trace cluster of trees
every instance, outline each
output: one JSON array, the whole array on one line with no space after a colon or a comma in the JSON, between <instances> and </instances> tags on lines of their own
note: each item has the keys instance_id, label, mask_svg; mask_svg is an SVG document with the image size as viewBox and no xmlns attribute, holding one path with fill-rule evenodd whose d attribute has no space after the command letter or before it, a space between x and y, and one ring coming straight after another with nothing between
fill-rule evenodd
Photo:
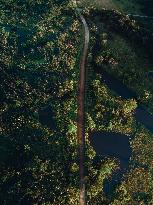
<instances>
[{"instance_id":1,"label":"cluster of trees","mask_svg":"<svg viewBox=\"0 0 153 205\"><path fill-rule=\"evenodd\" d=\"M82 47L80 45L82 41L83 30L80 23L77 18L70 1L26 1L13 1L1 2L0 37L1 61L0 60L1 78L1 131L0 140L1 144L0 149L0 204L7 204L22 205L29 204L62 204L78 204L79 196L78 155L78 148L76 136L77 85L79 73L79 64ZM89 204L99 203L104 197L102 189L103 180L116 168L116 163L112 160L106 160L95 166L93 164L93 158L95 154L87 139L86 163L87 187L87 200ZM52 114L45 114L45 110L52 109ZM45 123L45 121L51 122L51 125ZM42 117L48 118L43 120Z\"/></svg>"},{"instance_id":2,"label":"cluster of trees","mask_svg":"<svg viewBox=\"0 0 153 205\"><path fill-rule=\"evenodd\" d=\"M137 94L137 98L142 102L148 105L151 112L153 112L152 104L153 98L152 91L152 79L147 77L146 76L147 72L152 69L153 62L151 57L153 53L151 46L153 40L151 32L145 30L145 28L141 28L137 22L129 17L117 11L109 11L105 10L98 11L94 9L91 9L90 12L84 12L88 19L88 15L93 17L91 21L91 25L98 26L97 33L92 33L98 41L96 41L101 43L95 43L94 54L94 66L96 65L103 68L107 72L119 77L127 86ZM95 20L97 15L100 19L100 21Z\"/></svg>"},{"instance_id":3,"label":"cluster of trees","mask_svg":"<svg viewBox=\"0 0 153 205\"><path fill-rule=\"evenodd\" d=\"M130 88L132 88L138 97L137 99L150 105L150 109L152 112L152 81L149 79L145 79L145 72L147 72L148 67L152 68L152 61L150 57L152 53L152 49L145 50L145 55L143 45L145 45L148 49L148 41L143 42L144 32L138 27L137 23L122 14L115 11L109 11L105 10L98 11L94 9L84 11L91 29L91 43L89 56L88 83L87 100L88 120L89 126L91 130L105 130L130 135L135 137L131 140L132 156L130 163L130 168L124 176L121 182L117 187L115 193L113 193L112 199L104 202L107 204L115 205L120 204L152 204L152 172L153 167L151 162L153 155L151 147L153 141L152 137L153 135L141 125L136 123L134 117L134 113L137 106L136 100L131 98L126 100L116 95L113 91L109 89L105 83L105 73L109 73L119 79ZM144 33L150 41L152 41L150 34ZM150 93L146 100L146 92ZM138 42L134 40L139 36ZM140 186L140 181L142 182Z\"/></svg>"},{"instance_id":4,"label":"cluster of trees","mask_svg":"<svg viewBox=\"0 0 153 205\"><path fill-rule=\"evenodd\" d=\"M1 10L0 27L0 43L1 57L0 61L1 77L1 117L0 140L0 204L23 205L27 204L54 205L60 204L77 205L79 200L78 149L76 134L77 92L77 85L79 73L79 63L82 50L82 42L83 30L70 1L60 0L52 0L48 1L42 0L33 1L29 0L23 1L10 0L8 1L1 1L0 6ZM92 51L96 43L97 32L99 32L90 20L88 25L93 27L91 38L91 44L88 61L88 74L86 109L86 161L85 166L86 174L87 196L87 204L92 205L99 204L116 204L121 201L125 204L134 204L141 202L145 199L151 202L151 184L148 184L147 177L151 180L150 175L151 167L149 172L141 168L133 168L116 192L114 202L110 202L105 195L103 188L103 183L106 178L111 175L114 170L118 169L118 163L113 159L100 160L96 165L94 162L95 153L90 144L88 138L88 132L95 130L101 130L114 131L126 134L132 134L135 130L135 122L132 115L133 111L137 105L134 100L123 100L114 96L110 90L103 83L100 75L96 74L93 68L93 63L99 54ZM138 139L143 138L146 146L142 150L142 143L135 140L132 145L136 156L140 152L140 158L135 158L132 160L149 167L149 162L148 157L150 149L150 143L148 143L151 138L149 133L143 130L139 130ZM129 188L129 184L134 183L133 176L135 176L137 182L143 179L145 188L145 182L147 188L142 191ZM109 61L114 62L111 58L116 60L114 56L106 51L102 59L99 63L103 63ZM108 43L108 36L107 32L100 36L103 47ZM113 20L112 14L102 11L101 14L106 22L108 17ZM43 112L46 119L52 125L45 124L39 115ZM52 114L44 114L47 108L52 109ZM92 10L88 14L88 18L93 17ZM138 28L134 24L133 30ZM126 26L126 22L124 22L123 29ZM140 179L136 177L141 174ZM122 23L119 21L120 28Z\"/></svg>"},{"instance_id":5,"label":"cluster of trees","mask_svg":"<svg viewBox=\"0 0 153 205\"><path fill-rule=\"evenodd\" d=\"M1 158L0 167L0 204L68 204L69 198L67 191L71 182L69 178L71 165L71 146L66 137L66 134L69 124L67 120L68 116L63 116L63 108L60 102L66 98L66 99L73 95L73 84L77 74L75 68L75 63L78 50L79 32L79 23L74 12L72 16L71 6L68 1L32 1L9 1L0 3L1 11L0 27L1 31L0 38L1 60L0 64L1 74L1 119L0 154ZM54 119L55 128L50 128L54 126L48 126L41 123L39 114L41 109L49 106L53 111L53 116L47 116Z\"/></svg>"}]
</instances>

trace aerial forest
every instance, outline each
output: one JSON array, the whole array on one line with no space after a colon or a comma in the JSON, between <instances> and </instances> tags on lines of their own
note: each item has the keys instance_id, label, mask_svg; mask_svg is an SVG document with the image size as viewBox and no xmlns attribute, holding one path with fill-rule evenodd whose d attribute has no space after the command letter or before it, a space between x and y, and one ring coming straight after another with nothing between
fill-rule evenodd
<instances>
[{"instance_id":1,"label":"aerial forest","mask_svg":"<svg viewBox=\"0 0 153 205\"><path fill-rule=\"evenodd\" d=\"M153 2L149 0L78 0L0 0L0 117L0 205L149 205L153 205ZM82 155L83 159L85 194L85 201L81 204L80 199L80 177L79 173L80 167L78 131L79 127L83 126L84 134L84 141ZM79 91L78 86L81 78L82 60L84 63L84 85L85 83L83 103L84 109L80 112L84 117L83 125L78 123L79 103L78 95ZM89 42L86 41L87 36L86 31L87 27L89 32ZM83 61L83 51L86 51L86 59ZM88 48L84 45L88 44Z\"/></svg>"}]
</instances>

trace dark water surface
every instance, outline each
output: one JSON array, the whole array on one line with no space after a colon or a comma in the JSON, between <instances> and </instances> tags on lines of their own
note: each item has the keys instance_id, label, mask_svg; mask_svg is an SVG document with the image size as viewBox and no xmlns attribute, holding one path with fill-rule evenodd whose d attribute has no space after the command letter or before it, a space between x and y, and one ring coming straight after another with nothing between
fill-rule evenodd
<instances>
[{"instance_id":1,"label":"dark water surface","mask_svg":"<svg viewBox=\"0 0 153 205\"><path fill-rule=\"evenodd\" d=\"M111 75L104 71L102 71L103 82L107 85L109 89L113 90L117 94L123 99L137 99L137 97L136 93L132 91L125 85L120 81ZM135 114L134 114L136 121L140 123L144 126L152 133L153 133L153 115L148 112L143 104L138 104L138 106L136 110L135 109Z\"/></svg>"},{"instance_id":2,"label":"dark water surface","mask_svg":"<svg viewBox=\"0 0 153 205\"><path fill-rule=\"evenodd\" d=\"M104 132L95 132L90 135L90 141L92 146L96 151L97 154L103 156L112 157L116 157L122 160L129 160L132 151L130 147L130 142L129 136L113 132L108 132L102 131Z\"/></svg>"},{"instance_id":3,"label":"dark water surface","mask_svg":"<svg viewBox=\"0 0 153 205\"><path fill-rule=\"evenodd\" d=\"M104 191L108 199L109 197L110 201L112 196L113 196L113 192L114 192L117 185L121 182L123 174L128 170L130 158L132 153L132 150L130 146L130 136L125 135L113 132L108 132L105 131L101 132L95 132L91 133L89 137L91 145L96 152L97 156L95 160L95 161L99 159L104 159L105 157L114 158L118 159L120 163L120 169L112 173L111 178L105 179L104 184Z\"/></svg>"},{"instance_id":4,"label":"dark water surface","mask_svg":"<svg viewBox=\"0 0 153 205\"><path fill-rule=\"evenodd\" d=\"M97 159L99 155L100 157L98 158L102 159L106 157L119 159L120 165L120 169L113 173L112 174L111 178L105 180L104 185L104 190L109 199L109 197L111 197L117 185L121 182L123 174L126 173L129 167L130 158L132 153L132 150L130 146L130 140L135 136L129 136L118 133L112 132L108 132L105 131L101 132L94 132L89 135L91 146L93 147L97 154ZM136 98L136 94L125 86L123 83L106 73L104 73L103 78L104 83L112 90L114 91L124 99ZM136 121L144 125L149 131L153 133L153 115L152 115L147 111L145 109L143 105L139 105L135 112L134 116L135 116ZM46 106L39 110L39 120L43 125L49 127L47 128L54 129L55 127L55 123L53 119L53 115L52 110L50 106Z\"/></svg>"},{"instance_id":5,"label":"dark water surface","mask_svg":"<svg viewBox=\"0 0 153 205\"><path fill-rule=\"evenodd\" d=\"M120 96L124 99L136 98L134 99L138 98L137 97L136 93L131 90L119 80L112 75L103 70L102 69L102 73L101 71L103 81L107 86L109 89L115 91L113 92L117 92L115 93Z\"/></svg>"},{"instance_id":6,"label":"dark water surface","mask_svg":"<svg viewBox=\"0 0 153 205\"><path fill-rule=\"evenodd\" d=\"M113 132L106 132L102 131L104 132L95 132L89 135L91 145L94 149L96 151L97 157L101 158L102 159L106 157L113 158L117 158L120 162L120 170L115 171L112 175L110 179L106 179L104 182L104 191L107 196L110 200L117 185L121 182L123 174L126 173L129 167L129 163L132 152L132 150L130 146L130 139L135 136L129 136ZM120 81L111 75L104 71L101 71L102 77L103 82L107 85L110 90L112 90L123 99L137 99L137 97L136 93L132 91L125 85ZM146 110L144 105L139 104L135 111L134 116L137 122L142 124L143 125L152 133L153 133L153 115L151 114Z\"/></svg>"},{"instance_id":7,"label":"dark water surface","mask_svg":"<svg viewBox=\"0 0 153 205\"><path fill-rule=\"evenodd\" d=\"M135 111L135 115L134 115L136 120L138 120L136 121L142 124L152 133L153 133L153 115L148 112L149 111L144 110L142 106L140 105Z\"/></svg>"}]
</instances>

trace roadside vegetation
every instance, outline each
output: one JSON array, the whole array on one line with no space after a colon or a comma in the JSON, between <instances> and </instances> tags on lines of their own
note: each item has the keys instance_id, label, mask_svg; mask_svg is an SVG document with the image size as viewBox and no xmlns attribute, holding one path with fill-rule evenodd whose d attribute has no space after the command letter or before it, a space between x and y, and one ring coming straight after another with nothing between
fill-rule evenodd
<instances>
[{"instance_id":1,"label":"roadside vegetation","mask_svg":"<svg viewBox=\"0 0 153 205\"><path fill-rule=\"evenodd\" d=\"M145 78L145 73L153 67L151 56L153 52L149 42L152 41L152 36L138 26L137 22L119 12L105 10L97 11L97 9L87 9L84 15L85 15L90 28L91 39L88 63L88 88L87 106L90 113L90 130L102 130L113 131L117 133L134 136L134 137L131 141L131 145L133 152L129 171L126 173L122 182L117 188L111 200L103 203L114 204L141 204L151 203L152 199L152 195L151 191L152 187L152 167L151 163L153 154L150 148L150 142L152 145L152 134L140 124L135 121L134 116L134 111L139 104L146 104L151 113L153 107L152 92L152 78ZM115 92L107 87L104 80L104 73L108 73L119 80L133 91L135 97L124 99ZM143 180L139 189L139 180ZM147 157L144 156L148 156L151 161L147 161ZM146 35L146 41L142 40ZM144 146L144 140L146 144ZM148 155L148 150L150 154Z\"/></svg>"},{"instance_id":2,"label":"roadside vegetation","mask_svg":"<svg viewBox=\"0 0 153 205\"><path fill-rule=\"evenodd\" d=\"M83 29L71 1L57 0L43 1L15 1L9 0L0 2L1 13L0 24L0 45L1 57L0 61L1 79L1 117L0 140L0 204L13 205L78 205L79 196L78 151L76 113L77 115L77 90L80 58L82 50L84 35ZM147 72L153 69L152 52L152 32L139 27L139 22L115 10L123 1L113 1L102 2L108 9L83 8L83 14L87 20L90 30L90 45L87 62L86 122L86 162L85 167L86 173L87 205L121 205L133 205L146 204L151 205L153 200L152 189L153 153L152 149L153 141L153 134L134 120L134 112L139 103L144 103L153 114L153 79L145 77ZM129 136L136 137L130 142L133 152L130 163L130 168L125 174L121 182L114 188L110 199L105 195L103 184L106 179L111 179L112 173L120 168L120 160L113 158L105 158L95 163L96 154L89 142L89 134L94 131L104 131L120 133ZM136 94L136 98L123 99L107 87L103 80L103 70L118 79ZM47 118L47 125L41 118L40 113L44 113L45 118ZM132 0L128 4L129 12L133 7ZM46 113L45 109L53 111Z\"/></svg>"}]
</instances>

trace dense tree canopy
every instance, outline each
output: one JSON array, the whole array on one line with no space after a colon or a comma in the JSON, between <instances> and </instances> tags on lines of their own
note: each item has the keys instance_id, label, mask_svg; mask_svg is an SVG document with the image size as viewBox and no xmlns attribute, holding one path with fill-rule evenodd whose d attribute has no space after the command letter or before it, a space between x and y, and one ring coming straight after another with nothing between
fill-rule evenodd
<instances>
[{"instance_id":1,"label":"dense tree canopy","mask_svg":"<svg viewBox=\"0 0 153 205\"><path fill-rule=\"evenodd\" d=\"M0 156L0 204L9 205L78 205L79 192L78 159L78 148L76 136L77 90L79 71L79 64L82 48L84 32L71 1L59 0L52 0L48 1L42 0L12 0L6 1L2 0L0 4L0 43L1 99ZM135 21L118 12L105 10L97 11L91 8L83 10L90 28L90 45L87 65L88 69L87 78L86 111L86 165L87 204L92 205L110 204L115 205L121 202L126 205L133 204L151 204L152 198L152 147L152 134L143 127L137 124L133 115L138 104L137 99L123 99L109 89L102 79L103 75L98 71L102 68L106 71L122 79L129 87L135 91L140 101L150 105L151 113L153 109L152 100L152 89L150 81L143 79L145 74L141 66L147 68L146 72L153 63L147 59L152 51L150 44L153 40L150 33L140 29ZM114 194L110 200L105 194L103 185L105 180L111 176L113 172L119 168L119 160L112 158L99 159L95 164L95 152L90 145L88 136L90 132L99 130L120 133L128 136L136 134L131 144L133 150L130 171L126 173L121 183L115 189ZM145 56L137 54L127 39L133 42L137 40L135 49L144 47L147 52ZM125 64L122 54L127 55ZM142 64L140 57L147 60ZM140 186L139 181L143 182Z\"/></svg>"}]
</instances>

